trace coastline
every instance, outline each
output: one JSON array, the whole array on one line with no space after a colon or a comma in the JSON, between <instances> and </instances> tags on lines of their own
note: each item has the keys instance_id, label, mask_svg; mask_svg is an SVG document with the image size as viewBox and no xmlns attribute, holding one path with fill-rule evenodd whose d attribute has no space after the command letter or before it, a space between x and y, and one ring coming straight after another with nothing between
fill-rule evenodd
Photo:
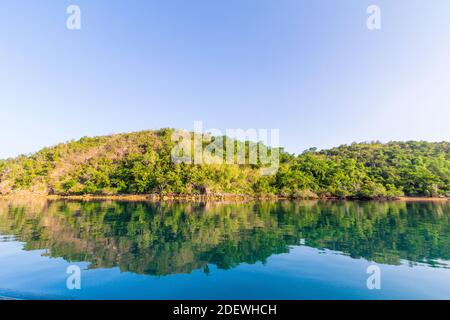
<instances>
[{"instance_id":1,"label":"coastline","mask_svg":"<svg viewBox=\"0 0 450 320\"><path fill-rule=\"evenodd\" d=\"M93 194L77 195L53 195L29 193L17 193L8 195L0 195L0 199L20 199L38 198L50 200L94 201L131 201L141 202L145 201L152 202L169 202L173 201L194 202L213 202L232 201L236 202L259 201L300 201L311 200L334 201L338 200L349 201L390 201L413 202L443 202L450 201L450 197L410 197L404 196L368 199L356 198L341 198L331 197L309 198L296 198L280 196L261 196L239 195L226 194L226 195L219 194L203 195L170 195L148 194L132 194L110 195L97 195Z\"/></svg>"}]
</instances>

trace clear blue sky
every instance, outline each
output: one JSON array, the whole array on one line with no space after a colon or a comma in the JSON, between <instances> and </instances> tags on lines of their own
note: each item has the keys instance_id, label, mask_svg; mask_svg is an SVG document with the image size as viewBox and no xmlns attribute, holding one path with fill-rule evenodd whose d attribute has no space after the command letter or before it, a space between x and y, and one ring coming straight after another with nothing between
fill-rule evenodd
<instances>
[{"instance_id":1,"label":"clear blue sky","mask_svg":"<svg viewBox=\"0 0 450 320\"><path fill-rule=\"evenodd\" d=\"M292 152L300 152L310 147L326 148L355 141L380 140L450 140L450 0L348 0L344 1L318 0L154 0L76 0L68 1L2 0L0 7L0 158L36 151L42 147L79 137L166 127L192 129L194 120L202 120L206 128L280 128L280 145ZM66 27L66 7L71 4L80 5L82 12L82 31L69 31ZM371 3L381 6L382 28L379 32L366 29L366 9Z\"/></svg>"}]
</instances>

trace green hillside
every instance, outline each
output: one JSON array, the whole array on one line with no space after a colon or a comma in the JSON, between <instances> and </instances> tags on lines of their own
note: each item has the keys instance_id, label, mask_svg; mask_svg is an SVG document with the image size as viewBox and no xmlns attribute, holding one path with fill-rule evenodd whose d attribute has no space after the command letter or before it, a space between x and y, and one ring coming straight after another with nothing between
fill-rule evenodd
<instances>
[{"instance_id":1,"label":"green hillside","mask_svg":"<svg viewBox=\"0 0 450 320\"><path fill-rule=\"evenodd\" d=\"M450 142L435 143L421 142L362 143L342 146L328 150L311 149L299 155L292 155L281 150L279 169L275 175L261 176L261 164L197 164L175 163L170 156L175 144L171 139L174 129L157 130L82 139L43 149L35 154L0 161L0 194L5 195L25 192L54 195L77 195L90 194L105 195L128 194L192 195L205 194L225 194L259 196L279 196L297 198L333 197L346 198L374 198L400 196L450 196ZM240 144L248 149L255 143L232 141L235 145Z\"/></svg>"}]
</instances>

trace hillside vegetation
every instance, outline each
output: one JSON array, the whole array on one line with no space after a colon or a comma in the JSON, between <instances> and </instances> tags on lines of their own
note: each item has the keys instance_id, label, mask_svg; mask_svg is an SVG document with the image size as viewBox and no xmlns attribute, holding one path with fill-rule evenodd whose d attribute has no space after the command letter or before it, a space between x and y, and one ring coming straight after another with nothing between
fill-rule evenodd
<instances>
[{"instance_id":1,"label":"hillside vegetation","mask_svg":"<svg viewBox=\"0 0 450 320\"><path fill-rule=\"evenodd\" d=\"M311 149L299 155L288 154L281 149L279 169L275 175L263 176L260 172L261 165L195 164L177 163L171 160L171 152L175 144L171 139L174 129L157 130L82 139L46 148L34 154L0 161L0 194L5 195L25 192L54 195L77 195L90 194L105 195L128 194L190 195L209 194L263 196L277 196L297 198L335 197L344 198L376 198L402 196L450 196L450 142L434 143L423 142L357 143L319 151ZM233 141L247 147L252 143Z\"/></svg>"}]
</instances>

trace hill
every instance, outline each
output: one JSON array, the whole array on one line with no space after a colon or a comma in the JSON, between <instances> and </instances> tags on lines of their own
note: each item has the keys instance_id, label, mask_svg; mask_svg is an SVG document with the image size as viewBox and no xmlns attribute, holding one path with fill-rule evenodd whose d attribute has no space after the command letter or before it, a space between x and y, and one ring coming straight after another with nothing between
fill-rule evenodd
<instances>
[{"instance_id":1,"label":"hill","mask_svg":"<svg viewBox=\"0 0 450 320\"><path fill-rule=\"evenodd\" d=\"M82 195L86 194L103 195L133 194L182 195L219 194L224 195L273 196L300 198L332 197L345 198L362 198L366 199L403 196L450 196L450 142L433 143L425 142L356 143L327 150L310 149L298 155L289 154L280 149L279 167L274 175L261 175L262 164L204 164L180 163L172 160L171 153L175 145L172 139L173 129L157 130L80 139L43 149L37 153L0 161L0 195L23 193L50 195ZM254 143L232 140L235 145L241 145L248 150Z\"/></svg>"}]
</instances>

